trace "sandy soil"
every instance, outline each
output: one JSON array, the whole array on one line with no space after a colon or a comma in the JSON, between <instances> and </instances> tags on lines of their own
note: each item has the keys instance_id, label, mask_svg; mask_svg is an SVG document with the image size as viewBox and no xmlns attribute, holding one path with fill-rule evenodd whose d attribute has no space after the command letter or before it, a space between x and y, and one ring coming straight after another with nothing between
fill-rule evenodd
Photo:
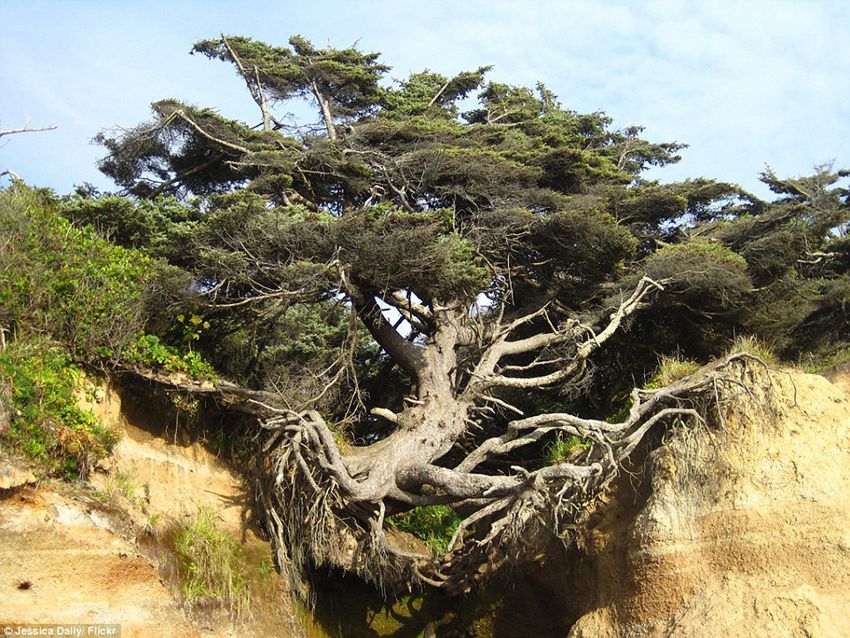
<instances>
[{"instance_id":1,"label":"sandy soil","mask_svg":"<svg viewBox=\"0 0 850 638\"><path fill-rule=\"evenodd\" d=\"M741 406L726 423L726 432L677 433L652 460L642 483L643 495L635 499L634 478L621 482L582 541L582 557L590 589L582 614L569 635L576 638L657 636L708 637L761 636L850 637L850 423L850 399L846 377L834 386L821 376L792 372L774 374L772 389L779 402L780 414L767 414Z\"/></svg>"},{"instance_id":2,"label":"sandy soil","mask_svg":"<svg viewBox=\"0 0 850 638\"><path fill-rule=\"evenodd\" d=\"M139 406L128 409L117 392L103 387L87 387L80 401L124 434L108 464L93 476L89 487L50 481L37 485L28 470L0 459L0 601L0 623L120 623L122 636L229 636L258 635L293 636L301 633L293 622L284 581L271 567L271 547L250 528L246 508L246 489L242 479L197 441L177 445L139 416ZM181 604L173 563L164 545L142 529L153 522L158 533L190 520L200 506L216 511L219 527L242 541L253 600L253 617L235 625L224 611L211 607L189 610Z\"/></svg>"},{"instance_id":3,"label":"sandy soil","mask_svg":"<svg viewBox=\"0 0 850 638\"><path fill-rule=\"evenodd\" d=\"M157 566L138 552L134 544L112 530L115 526L109 514L93 508L76 496L46 487L26 487L0 501L0 600L0 623L116 623L121 625L123 638L138 636L200 636L200 631L188 623L170 591L160 580Z\"/></svg>"}]
</instances>

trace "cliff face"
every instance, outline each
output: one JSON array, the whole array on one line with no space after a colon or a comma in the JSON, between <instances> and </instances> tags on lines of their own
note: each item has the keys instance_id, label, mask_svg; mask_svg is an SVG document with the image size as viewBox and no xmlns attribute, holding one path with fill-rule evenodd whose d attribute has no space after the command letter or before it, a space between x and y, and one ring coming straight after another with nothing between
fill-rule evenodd
<instances>
[{"instance_id":1,"label":"cliff face","mask_svg":"<svg viewBox=\"0 0 850 638\"><path fill-rule=\"evenodd\" d=\"M793 372L754 377L755 398L742 391L730 400L723 429L677 429L633 472L624 472L567 557L560 546L541 553L533 567L518 574L492 621L492 634L501 638L534 636L619 637L850 636L850 396L850 374L837 372L831 379ZM0 593L5 600L0 620L23 622L119 621L126 635L149 635L154 627L165 627L163 635L225 635L234 630L228 622L207 617L203 623L184 615L156 564L134 539L134 506L121 513L102 509L89 493L56 484L32 485L34 478L24 469L0 462ZM117 475L131 476L145 498L148 511L179 523L200 503L219 511L221 526L267 557L271 551L244 526L245 485L196 441L175 444L174 434L145 421L149 405L108 391L90 406L106 421L120 425L125 434L114 455L109 473L93 478L103 492ZM266 584L251 628L261 633L296 634L277 609L288 596L282 585ZM766 393L772 397L772 409L764 409Z\"/></svg>"},{"instance_id":2,"label":"cliff face","mask_svg":"<svg viewBox=\"0 0 850 638\"><path fill-rule=\"evenodd\" d=\"M569 634L573 638L668 636L850 636L850 430L850 396L838 378L835 386L822 376L777 372L762 380L754 400L738 395L721 431L706 428L672 433L665 445L649 457L643 476L624 477L579 543L578 560L581 583L573 581L579 609L572 612L577 619ZM774 411L757 407L766 391L774 397Z\"/></svg>"},{"instance_id":3,"label":"cliff face","mask_svg":"<svg viewBox=\"0 0 850 638\"><path fill-rule=\"evenodd\" d=\"M271 546L257 537L249 523L249 498L245 482L195 438L164 421L156 404L133 392L118 393L114 387L95 383L82 389L79 403L123 436L110 459L91 477L91 485L69 484L53 480L38 482L25 466L0 458L0 624L108 623L121 625L122 637L173 636L188 637L248 635L300 636L288 599L288 588L283 578L271 569ZM168 541L170 530L189 521L200 506L215 511L217 527L240 541L253 605L249 618L235 625L225 611L212 605L189 608L181 604L173 552Z\"/></svg>"}]
</instances>

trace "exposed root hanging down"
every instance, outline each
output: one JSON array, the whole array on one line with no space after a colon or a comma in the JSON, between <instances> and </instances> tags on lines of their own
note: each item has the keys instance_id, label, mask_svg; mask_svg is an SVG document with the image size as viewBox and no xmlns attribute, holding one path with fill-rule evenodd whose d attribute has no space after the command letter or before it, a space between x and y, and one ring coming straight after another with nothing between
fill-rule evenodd
<instances>
[{"instance_id":1,"label":"exposed root hanging down","mask_svg":"<svg viewBox=\"0 0 850 638\"><path fill-rule=\"evenodd\" d=\"M661 389L633 389L628 417L618 424L562 413L543 414L512 421L503 435L483 440L453 468L405 462L398 458L400 446L386 441L342 454L322 417L316 411L296 412L277 409L262 425L267 434L262 450L259 496L277 551L278 560L301 596L309 599L308 566L333 566L352 571L383 589L397 590L426 585L461 592L502 563L518 559L540 541L540 534L554 534L567 541L591 504L618 474L622 464L652 431L679 423L686 426L700 423L713 428L724 428L725 397L743 392L755 398L752 364L767 367L760 358L745 353L735 354ZM395 543L386 518L389 513L429 504L448 504L463 517L445 555L433 557L403 549ZM592 443L589 447L574 449L565 460L531 470L514 465L509 472L495 470L492 461L506 458L519 448L537 443L551 433L574 435ZM759 391L758 398L763 402L770 392Z\"/></svg>"}]
</instances>

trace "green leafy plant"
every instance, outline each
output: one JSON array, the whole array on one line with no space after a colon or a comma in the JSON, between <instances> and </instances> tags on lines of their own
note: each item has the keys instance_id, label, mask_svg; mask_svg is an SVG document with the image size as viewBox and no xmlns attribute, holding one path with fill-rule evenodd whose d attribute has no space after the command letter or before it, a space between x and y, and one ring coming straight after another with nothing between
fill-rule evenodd
<instances>
[{"instance_id":1,"label":"green leafy plant","mask_svg":"<svg viewBox=\"0 0 850 638\"><path fill-rule=\"evenodd\" d=\"M407 512L391 517L392 523L400 530L410 533L426 542L437 555L447 553L449 543L461 520L450 507L442 505L416 507Z\"/></svg>"},{"instance_id":2,"label":"green leafy plant","mask_svg":"<svg viewBox=\"0 0 850 638\"><path fill-rule=\"evenodd\" d=\"M92 413L80 408L74 395L74 386L80 373L69 352L58 346L40 341L12 341L0 355L0 375L10 383L13 389L11 395L14 412L9 428L0 437L3 444L11 446L31 460L43 465L47 471L70 479L87 475L97 460L108 455L117 441L117 434L99 422Z\"/></svg>"},{"instance_id":3,"label":"green leafy plant","mask_svg":"<svg viewBox=\"0 0 850 638\"><path fill-rule=\"evenodd\" d=\"M215 372L211 364L204 359L198 352L192 351L181 353L176 347L163 343L159 337L155 335L140 333L133 345L128 348L124 355L124 359L131 364L139 364L171 373L183 373L193 378L211 380L215 379Z\"/></svg>"},{"instance_id":4,"label":"green leafy plant","mask_svg":"<svg viewBox=\"0 0 850 638\"><path fill-rule=\"evenodd\" d=\"M272 560L268 558L262 558L259 563L257 569L258 569L258 573L261 578L265 578L269 576L274 570L274 564Z\"/></svg>"},{"instance_id":5,"label":"green leafy plant","mask_svg":"<svg viewBox=\"0 0 850 638\"><path fill-rule=\"evenodd\" d=\"M174 537L175 550L179 561L181 576L183 580L182 591L185 601L191 605L206 600L214 600L226 606L234 618L243 618L250 611L250 599L248 586L242 565L242 554L240 545L231 535L217 528L215 512L207 508L199 508L196 516L189 524L177 530Z\"/></svg>"},{"instance_id":6,"label":"green leafy plant","mask_svg":"<svg viewBox=\"0 0 850 638\"><path fill-rule=\"evenodd\" d=\"M189 350L192 351L192 345L200 338L204 331L208 330L212 326L209 322L204 320L200 315L192 314L188 316L181 314L176 317L182 327L183 339Z\"/></svg>"},{"instance_id":7,"label":"green leafy plant","mask_svg":"<svg viewBox=\"0 0 850 638\"><path fill-rule=\"evenodd\" d=\"M154 270L152 261L140 252L119 247L103 239L90 227L77 227L57 213L57 202L51 193L16 184L0 192L0 225L6 241L0 246L0 325L34 334L48 335L66 346L75 358L88 360L117 356L132 339L143 324L143 297L147 279Z\"/></svg>"}]
</instances>

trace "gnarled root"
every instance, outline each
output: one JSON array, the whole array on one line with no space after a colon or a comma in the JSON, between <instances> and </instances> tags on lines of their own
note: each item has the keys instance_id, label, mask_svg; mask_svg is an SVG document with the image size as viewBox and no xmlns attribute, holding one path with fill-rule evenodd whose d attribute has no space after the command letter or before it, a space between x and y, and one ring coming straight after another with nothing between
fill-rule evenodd
<instances>
[{"instance_id":1,"label":"gnarled root","mask_svg":"<svg viewBox=\"0 0 850 638\"><path fill-rule=\"evenodd\" d=\"M723 396L729 387L748 392L747 361L761 361L749 355L736 354L664 388L654 390L634 389L628 415L622 423L611 423L557 412L513 420L504 434L480 442L455 468L427 464L400 465L393 485L380 493L367 477L350 473L349 467L363 467L340 454L329 429L317 413L278 412L263 424L268 433L263 453L264 477L259 486L260 497L277 549L279 562L288 572L299 594L308 597L304 576L309 565L329 565L345 568L385 589L405 589L422 584L452 591L463 591L504 562L518 560L539 548L540 534L556 535L567 541L584 514L618 474L622 464L655 428L708 421L723 426ZM433 557L401 549L387 538L386 511L428 503L446 503L465 516L455 532L446 556ZM494 470L491 461L508 458L513 451L538 442L551 433L571 434L591 443L553 464L531 469L512 465L510 473Z\"/></svg>"}]
</instances>

